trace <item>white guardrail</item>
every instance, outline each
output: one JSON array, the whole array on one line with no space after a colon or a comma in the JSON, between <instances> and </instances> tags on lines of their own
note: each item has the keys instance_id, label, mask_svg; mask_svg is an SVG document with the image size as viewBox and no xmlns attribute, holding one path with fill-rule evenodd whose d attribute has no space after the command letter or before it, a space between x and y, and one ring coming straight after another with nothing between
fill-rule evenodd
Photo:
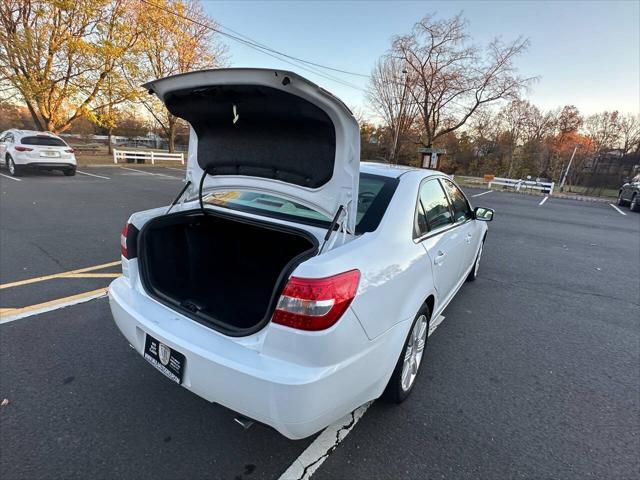
<instances>
[{"instance_id":1,"label":"white guardrail","mask_svg":"<svg viewBox=\"0 0 640 480\"><path fill-rule=\"evenodd\" d=\"M495 177L489 182L488 187L490 188L494 185L499 185L513 188L517 191L524 190L539 190L543 193L546 193L552 196L555 182L540 182L533 180L512 179L506 178Z\"/></svg>"},{"instance_id":2,"label":"white guardrail","mask_svg":"<svg viewBox=\"0 0 640 480\"><path fill-rule=\"evenodd\" d=\"M153 165L157 161L179 161L184 165L184 153L172 153L148 151L129 151L113 149L113 160L116 165L119 160L125 162L132 160L135 162L141 160L145 163L149 160Z\"/></svg>"}]
</instances>

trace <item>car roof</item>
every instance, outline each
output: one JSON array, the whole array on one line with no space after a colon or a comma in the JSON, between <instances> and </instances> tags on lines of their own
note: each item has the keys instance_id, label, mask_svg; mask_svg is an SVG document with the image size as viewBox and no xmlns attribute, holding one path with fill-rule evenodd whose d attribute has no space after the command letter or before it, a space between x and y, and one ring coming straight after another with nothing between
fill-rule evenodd
<instances>
[{"instance_id":1,"label":"car roof","mask_svg":"<svg viewBox=\"0 0 640 480\"><path fill-rule=\"evenodd\" d=\"M26 136L47 136L56 138L60 138L59 136L51 132L47 131L46 132L33 130L19 129L9 129L1 133L12 133L21 137Z\"/></svg>"},{"instance_id":2,"label":"car roof","mask_svg":"<svg viewBox=\"0 0 640 480\"><path fill-rule=\"evenodd\" d=\"M414 172L419 174L424 177L432 175L439 174L440 172L433 170L403 165L398 165L386 163L367 161L362 161L360 164L360 171L363 173L367 173L395 178L397 178L406 173L410 173Z\"/></svg>"}]
</instances>

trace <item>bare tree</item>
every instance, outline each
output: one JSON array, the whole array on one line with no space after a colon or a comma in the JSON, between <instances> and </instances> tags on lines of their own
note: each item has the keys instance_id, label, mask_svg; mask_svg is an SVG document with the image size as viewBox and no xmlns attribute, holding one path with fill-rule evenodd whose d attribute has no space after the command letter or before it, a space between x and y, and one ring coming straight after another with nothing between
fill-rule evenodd
<instances>
[{"instance_id":1,"label":"bare tree","mask_svg":"<svg viewBox=\"0 0 640 480\"><path fill-rule=\"evenodd\" d=\"M571 132L576 132L583 124L583 119L578 110L575 106L571 105L565 105L562 109L558 116L558 128L561 134L565 134Z\"/></svg>"},{"instance_id":2,"label":"bare tree","mask_svg":"<svg viewBox=\"0 0 640 480\"><path fill-rule=\"evenodd\" d=\"M626 114L620 118L619 124L620 134L620 145L623 155L626 155L632 152L638 151L640 148L640 115Z\"/></svg>"},{"instance_id":3,"label":"bare tree","mask_svg":"<svg viewBox=\"0 0 640 480\"><path fill-rule=\"evenodd\" d=\"M390 161L398 162L398 154L406 140L418 116L418 105L409 99L410 83L412 79L408 77L402 61L392 56L388 55L379 59L373 69L368 88L367 99L372 109L393 135L388 155Z\"/></svg>"},{"instance_id":4,"label":"bare tree","mask_svg":"<svg viewBox=\"0 0 640 480\"><path fill-rule=\"evenodd\" d=\"M609 112L605 111L587 117L585 124L585 130L591 141L593 151L596 155L600 153L605 149L614 148L620 136L620 119L618 111Z\"/></svg>"},{"instance_id":5,"label":"bare tree","mask_svg":"<svg viewBox=\"0 0 640 480\"><path fill-rule=\"evenodd\" d=\"M529 119L529 112L531 105L526 101L518 99L514 99L500 110L497 119L501 127L503 134L503 139L506 143L508 151L509 166L507 176L511 177L514 165L514 159L516 147L520 145L524 137Z\"/></svg>"},{"instance_id":6,"label":"bare tree","mask_svg":"<svg viewBox=\"0 0 640 480\"><path fill-rule=\"evenodd\" d=\"M515 98L533 79L519 76L513 60L528 48L528 39L519 38L506 44L495 38L485 49L480 49L470 43L466 21L460 14L448 19L438 21L430 14L416 23L411 34L394 37L390 55L402 61L411 79L410 96L417 105L422 123L423 136L420 141L424 147L431 147L443 136L462 127L479 108L498 100Z\"/></svg>"}]
</instances>

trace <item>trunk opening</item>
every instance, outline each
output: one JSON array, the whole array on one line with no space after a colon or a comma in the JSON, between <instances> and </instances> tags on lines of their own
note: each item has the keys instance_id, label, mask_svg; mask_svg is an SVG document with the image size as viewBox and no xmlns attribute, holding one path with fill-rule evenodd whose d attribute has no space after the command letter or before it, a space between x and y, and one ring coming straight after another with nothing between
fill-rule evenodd
<instances>
[{"instance_id":1,"label":"trunk opening","mask_svg":"<svg viewBox=\"0 0 640 480\"><path fill-rule=\"evenodd\" d=\"M249 335L261 329L270 319L281 291L292 270L301 262L315 254L319 245L315 237L301 230L228 215L217 212L195 210L167 215L149 221L140 231L138 249L141 279L145 290L157 300L199 322L231 336Z\"/></svg>"}]
</instances>

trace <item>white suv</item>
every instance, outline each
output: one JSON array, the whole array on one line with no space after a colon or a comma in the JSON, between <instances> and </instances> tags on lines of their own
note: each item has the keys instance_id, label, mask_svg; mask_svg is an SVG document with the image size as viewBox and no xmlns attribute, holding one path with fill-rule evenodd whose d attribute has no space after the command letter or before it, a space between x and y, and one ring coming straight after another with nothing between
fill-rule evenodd
<instances>
[{"instance_id":1,"label":"white suv","mask_svg":"<svg viewBox=\"0 0 640 480\"><path fill-rule=\"evenodd\" d=\"M25 130L11 129L0 134L0 156L12 176L20 176L26 168L33 168L47 170L60 170L67 176L75 176L76 168L76 160L73 149L63 140L54 133Z\"/></svg>"}]
</instances>

